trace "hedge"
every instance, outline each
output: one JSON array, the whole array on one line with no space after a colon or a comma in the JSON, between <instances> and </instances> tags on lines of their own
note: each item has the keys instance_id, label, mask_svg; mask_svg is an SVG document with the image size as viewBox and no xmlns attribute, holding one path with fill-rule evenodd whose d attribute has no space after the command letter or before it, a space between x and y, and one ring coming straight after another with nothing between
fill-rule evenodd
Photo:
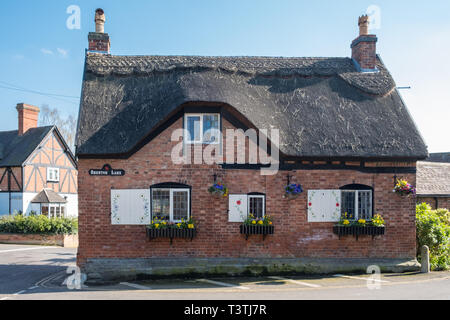
<instances>
[{"instance_id":1,"label":"hedge","mask_svg":"<svg viewBox=\"0 0 450 320\"><path fill-rule=\"evenodd\" d=\"M416 206L416 217L417 235L418 251L420 251L421 246L426 245L430 248L430 265L432 270L446 270L450 269L450 212L445 209L432 210L430 206L424 202ZM420 252L417 253L420 259Z\"/></svg>"},{"instance_id":2,"label":"hedge","mask_svg":"<svg viewBox=\"0 0 450 320\"><path fill-rule=\"evenodd\" d=\"M73 218L49 218L46 216L41 215L37 216L31 216L25 217L21 215L17 215L15 216L11 216L0 218L0 233L13 234L43 234L47 235L66 234L76 234L78 231L78 220Z\"/></svg>"}]
</instances>

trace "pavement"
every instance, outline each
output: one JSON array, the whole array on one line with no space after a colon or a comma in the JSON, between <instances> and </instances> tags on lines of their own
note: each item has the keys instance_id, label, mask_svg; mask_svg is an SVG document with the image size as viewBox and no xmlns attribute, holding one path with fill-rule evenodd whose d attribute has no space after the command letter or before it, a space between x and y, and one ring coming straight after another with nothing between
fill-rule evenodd
<instances>
[{"instance_id":1,"label":"pavement","mask_svg":"<svg viewBox=\"0 0 450 320\"><path fill-rule=\"evenodd\" d=\"M75 263L76 249L70 249L51 247L0 245L0 300L187 300L301 300L305 299L312 300L380 300L450 300L450 272L433 272L428 274L414 273L371 275L347 275L307 276L259 277L237 277L198 279L179 279L125 282L107 286L81 286L79 282L73 280L82 279L82 275L76 273Z\"/></svg>"}]
</instances>

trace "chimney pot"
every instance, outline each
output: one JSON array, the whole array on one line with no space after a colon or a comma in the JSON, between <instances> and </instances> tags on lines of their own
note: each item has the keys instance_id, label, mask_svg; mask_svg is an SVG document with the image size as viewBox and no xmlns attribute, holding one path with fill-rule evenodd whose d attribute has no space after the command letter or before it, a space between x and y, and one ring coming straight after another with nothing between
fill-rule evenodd
<instances>
[{"instance_id":1,"label":"chimney pot","mask_svg":"<svg viewBox=\"0 0 450 320\"><path fill-rule=\"evenodd\" d=\"M96 33L104 33L104 25L106 20L103 9L100 9L100 8L96 10L95 20L96 26Z\"/></svg>"},{"instance_id":2,"label":"chimney pot","mask_svg":"<svg viewBox=\"0 0 450 320\"><path fill-rule=\"evenodd\" d=\"M110 39L108 34L104 32L104 25L106 20L105 15L103 9L97 9L95 13L95 17L96 31L94 32L90 32L88 38L89 43L88 52L96 54L109 54L110 50Z\"/></svg>"},{"instance_id":3,"label":"chimney pot","mask_svg":"<svg viewBox=\"0 0 450 320\"><path fill-rule=\"evenodd\" d=\"M368 35L369 33L369 29L370 19L368 15L364 15L360 17L359 18L358 24L359 28L359 35L361 36Z\"/></svg>"},{"instance_id":4,"label":"chimney pot","mask_svg":"<svg viewBox=\"0 0 450 320\"><path fill-rule=\"evenodd\" d=\"M19 103L16 108L18 112L18 134L21 136L25 134L28 130L37 127L40 109L38 107L30 105L23 103Z\"/></svg>"}]
</instances>

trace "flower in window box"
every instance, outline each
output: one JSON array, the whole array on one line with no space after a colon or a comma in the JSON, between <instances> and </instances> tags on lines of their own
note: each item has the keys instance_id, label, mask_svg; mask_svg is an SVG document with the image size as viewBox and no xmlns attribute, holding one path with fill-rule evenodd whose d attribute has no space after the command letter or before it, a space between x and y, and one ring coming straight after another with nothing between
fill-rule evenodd
<instances>
[{"instance_id":1,"label":"flower in window box","mask_svg":"<svg viewBox=\"0 0 450 320\"><path fill-rule=\"evenodd\" d=\"M363 225L365 226L366 224L366 220L364 219L359 219L358 222L358 224Z\"/></svg>"},{"instance_id":2,"label":"flower in window box","mask_svg":"<svg viewBox=\"0 0 450 320\"><path fill-rule=\"evenodd\" d=\"M285 193L287 198L290 199L296 198L298 196L304 191L302 186L299 184L291 184L285 187Z\"/></svg>"},{"instance_id":3,"label":"flower in window box","mask_svg":"<svg viewBox=\"0 0 450 320\"><path fill-rule=\"evenodd\" d=\"M228 188L224 185L220 183L216 183L208 189L209 193L218 197L227 197L229 192Z\"/></svg>"},{"instance_id":4,"label":"flower in window box","mask_svg":"<svg viewBox=\"0 0 450 320\"><path fill-rule=\"evenodd\" d=\"M378 227L383 227L385 225L385 221L381 215L379 214L375 214L371 222L373 226Z\"/></svg>"},{"instance_id":5,"label":"flower in window box","mask_svg":"<svg viewBox=\"0 0 450 320\"><path fill-rule=\"evenodd\" d=\"M257 226L255 225L264 226L269 226L273 225L272 220L273 219L269 216L264 216L261 218L254 218L256 217L252 214L251 213L245 221L244 220L244 225L251 226Z\"/></svg>"}]
</instances>

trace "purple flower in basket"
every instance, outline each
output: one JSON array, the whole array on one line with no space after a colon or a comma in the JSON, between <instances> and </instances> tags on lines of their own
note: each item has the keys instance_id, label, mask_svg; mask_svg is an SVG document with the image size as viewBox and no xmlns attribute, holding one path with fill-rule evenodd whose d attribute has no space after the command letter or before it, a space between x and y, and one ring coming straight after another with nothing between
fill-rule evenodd
<instances>
[{"instance_id":1,"label":"purple flower in basket","mask_svg":"<svg viewBox=\"0 0 450 320\"><path fill-rule=\"evenodd\" d=\"M291 184L286 187L285 190L288 195L297 195L303 193L304 190L300 184Z\"/></svg>"}]
</instances>

